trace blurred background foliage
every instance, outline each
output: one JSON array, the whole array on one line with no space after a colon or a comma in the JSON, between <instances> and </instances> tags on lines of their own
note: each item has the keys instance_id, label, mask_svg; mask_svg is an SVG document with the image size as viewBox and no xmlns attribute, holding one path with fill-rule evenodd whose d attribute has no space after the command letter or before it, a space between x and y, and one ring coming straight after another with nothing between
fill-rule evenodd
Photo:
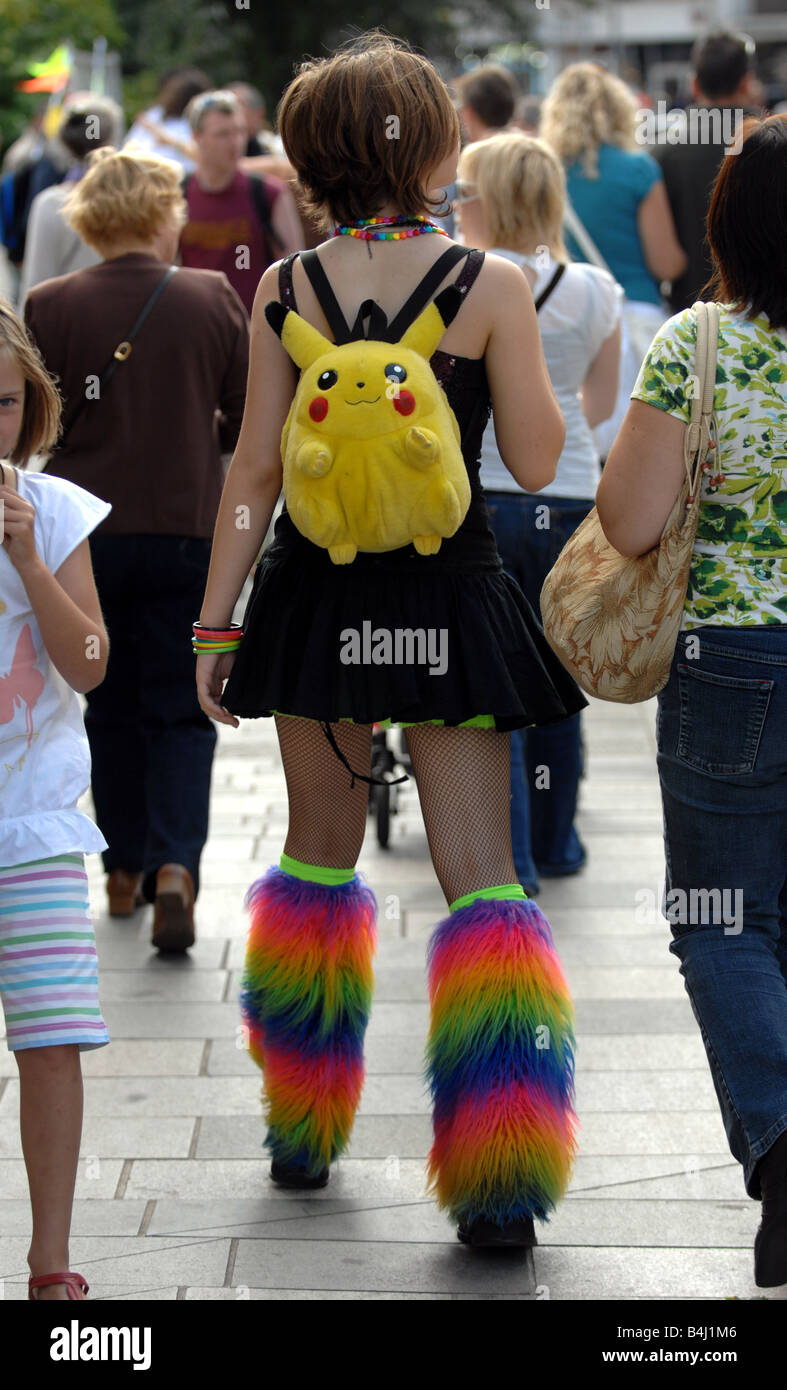
<instances>
[{"instance_id":1,"label":"blurred background foliage","mask_svg":"<svg viewBox=\"0 0 787 1390\"><path fill-rule=\"evenodd\" d=\"M27 77L30 62L43 62L62 41L70 40L78 50L90 52L94 39L102 35L121 56L127 122L153 101L161 72L185 64L202 68L217 86L234 79L248 80L263 91L271 119L283 89L301 57L322 57L340 43L369 28L380 27L426 51L449 73L460 69L465 50L461 33L482 28L494 34L496 43L526 38L530 0L466 0L463 5L427 4L419 0L307 0L157 0L0 0L0 133L5 147L15 138L43 98L14 90L16 82Z\"/></svg>"}]
</instances>

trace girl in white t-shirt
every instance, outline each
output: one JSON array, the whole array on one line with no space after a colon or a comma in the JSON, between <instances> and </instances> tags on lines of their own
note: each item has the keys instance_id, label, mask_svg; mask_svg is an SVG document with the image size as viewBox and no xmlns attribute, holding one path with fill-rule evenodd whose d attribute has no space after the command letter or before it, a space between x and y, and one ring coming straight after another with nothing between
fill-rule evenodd
<instances>
[{"instance_id":1,"label":"girl in white t-shirt","mask_svg":"<svg viewBox=\"0 0 787 1390\"><path fill-rule=\"evenodd\" d=\"M555 395L565 420L566 436L554 480L535 494L524 493L500 457L492 418L482 440L481 477L500 554L540 619L540 588L564 544L592 507L601 472L592 430L614 409L618 380L622 291L610 274L592 265L569 263L562 237L565 177L558 157L542 141L512 131L469 145L460 155L457 213L464 241L519 264L534 294L544 355ZM583 758L579 713L556 724L517 730L512 738L512 844L517 875L529 896L538 892L538 877L558 877L578 871L585 862L585 851L573 825ZM544 787L538 771L546 765L550 771L549 785ZM531 788L538 789L531 816Z\"/></svg>"},{"instance_id":2,"label":"girl in white t-shirt","mask_svg":"<svg viewBox=\"0 0 787 1390\"><path fill-rule=\"evenodd\" d=\"M90 757L78 696L103 681L108 655L108 640L94 583L87 537L111 510L107 504L64 479L21 471L34 453L47 451L56 437L61 407L57 391L16 315L0 300L0 630L0 988L9 1048L15 1053L19 1071L21 1132L32 1205L33 1231L29 1254L30 1298L79 1300L88 1292L84 1278L68 1269L68 1243L82 1123L82 1082L79 1052L110 1041L98 1001L96 947L89 906L84 853L107 847L97 826L76 807L89 782Z\"/></svg>"}]
</instances>

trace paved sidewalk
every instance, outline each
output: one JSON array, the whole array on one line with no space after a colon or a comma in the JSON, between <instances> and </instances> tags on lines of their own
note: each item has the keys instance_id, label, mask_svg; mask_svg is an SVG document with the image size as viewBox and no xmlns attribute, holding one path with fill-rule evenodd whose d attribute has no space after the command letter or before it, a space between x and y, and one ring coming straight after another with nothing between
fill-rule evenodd
<instances>
[{"instance_id":1,"label":"paved sidewalk","mask_svg":"<svg viewBox=\"0 0 787 1390\"><path fill-rule=\"evenodd\" d=\"M429 1109L420 1066L427 1022L424 957L427 936L445 907L430 864L414 787L404 787L388 853L377 847L371 820L361 865L381 904L376 999L368 1035L368 1077L351 1147L322 1193L286 1195L271 1185L263 1152L258 1073L240 1044L237 992L245 926L241 904L245 888L281 853L286 805L272 721L245 721L239 731L220 729L203 889L198 904L198 944L187 960L159 959L149 946L151 909L126 922L107 918L99 856L89 861L100 960L101 994L113 1044L85 1057L86 1115L70 1256L98 1299L520 1299L763 1298L753 1282L751 1249L759 1215L729 1154L703 1050L660 912L663 860L653 727L655 704L619 708L594 701L586 716L587 776L582 785L579 827L589 850L589 866L577 877L545 883L539 901L550 920L577 1006L581 1148L571 1192L549 1224L540 1226L536 1254L472 1252L458 1244L453 1228L423 1192L423 1162L430 1140ZM6 1299L24 1298L29 1220L17 1121L18 1089L12 1057L0 1053L0 1261Z\"/></svg>"}]
</instances>

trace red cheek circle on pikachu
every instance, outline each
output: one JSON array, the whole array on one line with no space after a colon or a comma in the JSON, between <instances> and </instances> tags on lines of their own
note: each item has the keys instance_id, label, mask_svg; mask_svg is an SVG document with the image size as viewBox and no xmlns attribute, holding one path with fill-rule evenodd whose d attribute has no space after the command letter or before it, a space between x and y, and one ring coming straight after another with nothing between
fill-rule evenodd
<instances>
[{"instance_id":1,"label":"red cheek circle on pikachu","mask_svg":"<svg viewBox=\"0 0 787 1390\"><path fill-rule=\"evenodd\" d=\"M311 419L316 422L323 421L328 412L329 404L326 398L322 396L317 396L309 404L308 412Z\"/></svg>"},{"instance_id":2,"label":"red cheek circle on pikachu","mask_svg":"<svg viewBox=\"0 0 787 1390\"><path fill-rule=\"evenodd\" d=\"M416 405L415 397L409 390L400 390L398 394L393 400L394 408L401 414L406 416L412 413Z\"/></svg>"}]
</instances>

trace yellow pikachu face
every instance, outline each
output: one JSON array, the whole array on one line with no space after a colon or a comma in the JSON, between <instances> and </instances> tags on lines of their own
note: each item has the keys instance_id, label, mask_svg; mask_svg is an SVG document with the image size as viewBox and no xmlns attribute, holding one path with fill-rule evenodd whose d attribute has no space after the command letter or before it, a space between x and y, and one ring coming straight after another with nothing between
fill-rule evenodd
<instances>
[{"instance_id":1,"label":"yellow pikachu face","mask_svg":"<svg viewBox=\"0 0 787 1390\"><path fill-rule=\"evenodd\" d=\"M428 416L437 408L441 391L427 362L445 332L445 323L434 302L422 312L397 344L360 339L337 347L294 311L283 312L279 305L270 305L269 320L280 334L283 345L302 373L291 422L314 432L315 437L369 439L389 434Z\"/></svg>"},{"instance_id":2,"label":"yellow pikachu face","mask_svg":"<svg viewBox=\"0 0 787 1390\"><path fill-rule=\"evenodd\" d=\"M432 414L437 406L439 387L427 364L417 353L398 344L357 342L331 348L305 370L299 386L299 400L294 419L301 427L312 430L315 437L369 439L389 434Z\"/></svg>"}]
</instances>

